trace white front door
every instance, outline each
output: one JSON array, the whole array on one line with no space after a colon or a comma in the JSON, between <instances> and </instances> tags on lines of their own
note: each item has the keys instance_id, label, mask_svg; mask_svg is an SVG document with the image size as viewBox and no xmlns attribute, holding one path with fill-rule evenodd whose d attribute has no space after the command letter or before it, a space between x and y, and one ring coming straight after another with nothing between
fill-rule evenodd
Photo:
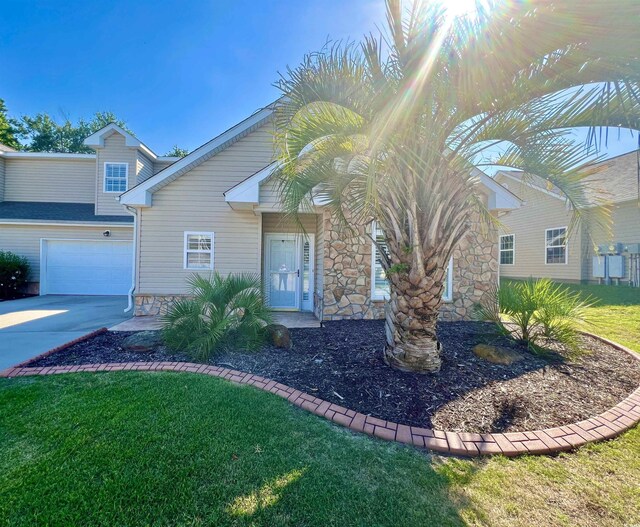
<instances>
[{"instance_id":1,"label":"white front door","mask_svg":"<svg viewBox=\"0 0 640 527\"><path fill-rule=\"evenodd\" d=\"M265 264L264 269L265 291L268 305L274 309L293 310L313 310L313 236L304 238L294 234L266 234L265 239Z\"/></svg>"}]
</instances>

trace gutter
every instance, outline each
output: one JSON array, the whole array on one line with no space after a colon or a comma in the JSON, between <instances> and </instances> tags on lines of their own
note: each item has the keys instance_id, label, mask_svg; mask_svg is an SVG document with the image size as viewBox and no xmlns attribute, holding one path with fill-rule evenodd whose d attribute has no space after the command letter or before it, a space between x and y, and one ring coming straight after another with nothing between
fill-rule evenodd
<instances>
[{"instance_id":1,"label":"gutter","mask_svg":"<svg viewBox=\"0 0 640 527\"><path fill-rule=\"evenodd\" d=\"M133 310L134 306L133 295L135 290L136 278L137 247L138 247L137 241L138 235L138 220L137 209L126 205L125 206L127 210L132 213L134 219L133 226L133 239L132 262L132 280L131 287L128 293L128 304L124 312L127 313Z\"/></svg>"}]
</instances>

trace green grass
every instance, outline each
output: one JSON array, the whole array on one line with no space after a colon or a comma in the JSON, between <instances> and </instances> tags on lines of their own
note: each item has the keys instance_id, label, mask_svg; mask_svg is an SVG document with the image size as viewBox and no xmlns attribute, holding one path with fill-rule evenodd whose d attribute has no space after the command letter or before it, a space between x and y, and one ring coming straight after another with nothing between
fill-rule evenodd
<instances>
[{"instance_id":1,"label":"green grass","mask_svg":"<svg viewBox=\"0 0 640 527\"><path fill-rule=\"evenodd\" d=\"M128 525L241 525L282 526L463 525L447 493L447 478L435 471L428 456L409 447L375 441L346 431L295 407L277 397L248 387L239 387L215 378L189 374L132 372L23 378L0 380L0 525Z\"/></svg>"},{"instance_id":2,"label":"green grass","mask_svg":"<svg viewBox=\"0 0 640 527\"><path fill-rule=\"evenodd\" d=\"M610 442L588 446L575 453L549 457L494 458L475 460L434 457L413 449L354 434L303 411L270 394L207 377L189 374L120 372L112 373L0 379L0 525L99 525L332 526L434 526L463 525L499 527L560 526L609 527L640 524L640 431L638 427ZM603 304L591 309L600 333L640 350L640 302L635 293L626 289L585 287L600 297ZM618 308L626 308L625 316L608 313Z\"/></svg>"},{"instance_id":3,"label":"green grass","mask_svg":"<svg viewBox=\"0 0 640 527\"><path fill-rule=\"evenodd\" d=\"M578 291L586 296L590 295L597 299L597 304L590 308L588 319L591 324L587 330L618 342L640 353L640 288L592 285L567 285L566 287L574 291Z\"/></svg>"}]
</instances>

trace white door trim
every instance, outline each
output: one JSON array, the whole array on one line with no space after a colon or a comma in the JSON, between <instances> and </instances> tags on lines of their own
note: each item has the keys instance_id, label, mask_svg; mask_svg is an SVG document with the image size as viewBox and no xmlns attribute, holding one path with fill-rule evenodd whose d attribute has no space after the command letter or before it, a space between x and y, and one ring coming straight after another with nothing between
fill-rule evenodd
<instances>
[{"instance_id":1,"label":"white door trim","mask_svg":"<svg viewBox=\"0 0 640 527\"><path fill-rule=\"evenodd\" d=\"M265 287L268 287L270 276L270 240L277 239L284 240L291 240L296 242L296 263L298 274L296 281L295 307L283 308L275 308L270 306L272 309L282 311L313 311L314 306L315 262L315 235L311 234L306 236L292 233L264 233L264 243L261 245L264 249L264 254L262 275ZM309 299L303 302L303 245L305 240L309 241Z\"/></svg>"}]
</instances>

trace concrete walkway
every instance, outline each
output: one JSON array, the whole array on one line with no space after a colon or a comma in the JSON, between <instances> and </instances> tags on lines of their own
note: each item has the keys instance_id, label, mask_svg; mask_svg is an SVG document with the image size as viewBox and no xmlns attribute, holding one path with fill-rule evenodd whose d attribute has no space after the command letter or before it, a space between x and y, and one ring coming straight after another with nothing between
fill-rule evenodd
<instances>
[{"instance_id":1,"label":"concrete walkway","mask_svg":"<svg viewBox=\"0 0 640 527\"><path fill-rule=\"evenodd\" d=\"M130 314L125 314L124 310L127 306L127 298L123 296L70 296L48 295L17 300L0 302L0 370L19 363L102 327L110 327L130 318Z\"/></svg>"}]
</instances>

